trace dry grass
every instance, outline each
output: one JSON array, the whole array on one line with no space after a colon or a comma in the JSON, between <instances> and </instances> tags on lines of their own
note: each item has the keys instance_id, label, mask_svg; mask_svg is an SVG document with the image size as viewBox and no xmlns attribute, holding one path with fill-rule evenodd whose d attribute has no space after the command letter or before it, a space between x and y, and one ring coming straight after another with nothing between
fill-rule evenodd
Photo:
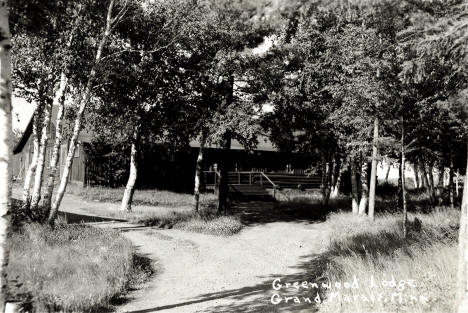
<instances>
[{"instance_id":1,"label":"dry grass","mask_svg":"<svg viewBox=\"0 0 468 313\"><path fill-rule=\"evenodd\" d=\"M199 214L193 214L192 207L193 196L189 194L181 194L167 191L149 190L135 191L133 204L150 205L152 206L142 206L135 208L130 212L111 210L104 208L84 208L90 213L118 219L126 220L132 223L141 224L148 226L155 226L161 228L174 228L194 232L223 236L229 236L237 233L244 227L238 218L231 216L224 216L217 214L214 206L216 197L212 194L201 194L200 205L201 209ZM95 200L105 202L115 202L120 201L123 193L123 189L113 189L109 188L93 187L80 190L76 189L72 191L87 200Z\"/></svg>"},{"instance_id":2,"label":"dry grass","mask_svg":"<svg viewBox=\"0 0 468 313\"><path fill-rule=\"evenodd\" d=\"M154 189L152 190L136 190L133 197L133 205L142 205L168 207L191 207L193 200L193 196L194 195ZM88 201L93 201L117 203L121 201L124 193L124 188L91 187L87 187L83 188L79 187L73 187L66 190L69 192L79 196ZM211 204L217 197L213 194L202 194L200 198L200 204L202 208Z\"/></svg>"},{"instance_id":3,"label":"dry grass","mask_svg":"<svg viewBox=\"0 0 468 313\"><path fill-rule=\"evenodd\" d=\"M180 229L186 231L216 235L221 236L229 236L237 233L244 227L239 218L232 216L227 216L219 215L213 207L204 209L198 214L194 214L191 208L181 207L183 208L163 207L147 207L140 208L131 212L126 212L104 209L87 209L88 212L102 216L125 220L131 223L140 224L147 226L152 226L167 229Z\"/></svg>"},{"instance_id":4,"label":"dry grass","mask_svg":"<svg viewBox=\"0 0 468 313\"><path fill-rule=\"evenodd\" d=\"M113 298L122 294L132 285L142 283L151 273L151 269L143 263L141 258L135 256L131 244L116 232L77 225L58 225L55 229L39 224L27 224L13 233L10 243L10 262L8 269L10 300L14 299L29 302L37 312L100 312L103 307L107 307Z\"/></svg>"},{"instance_id":5,"label":"dry grass","mask_svg":"<svg viewBox=\"0 0 468 313\"><path fill-rule=\"evenodd\" d=\"M324 275L329 282L341 282L352 281L355 275L359 282L359 289L333 290L331 292L339 291L342 296L347 295L351 301L347 303L344 297L340 301L329 292L327 301L320 306L320 312L357 312L361 313L380 312L425 313L430 312L439 313L451 311L454 297L454 284L456 280L456 271L457 255L456 242L459 214L457 210L440 209L433 213L412 215L410 219L418 218L422 223L422 228L416 223L410 223L410 231L407 239L402 237L400 220L402 216L394 215L380 215L373 224L365 218L346 213L332 214L326 223L330 227L332 236L326 257L328 263ZM372 287L370 283L371 275L377 283L391 280L393 276L397 282L412 280L417 284L415 288L407 286L404 290L400 291L392 287ZM370 295L377 296L382 293L382 301L364 301L363 295L370 299ZM420 295L428 299L426 304L421 302ZM399 292L406 303L400 303ZM418 300L414 300L411 296L415 296Z\"/></svg>"},{"instance_id":6,"label":"dry grass","mask_svg":"<svg viewBox=\"0 0 468 313\"><path fill-rule=\"evenodd\" d=\"M244 225L241 223L239 218L232 216L218 216L213 218L208 219L201 217L194 217L188 220L180 222L174 225L174 228L194 232L208 234L219 236L230 236L240 232Z\"/></svg>"}]
</instances>

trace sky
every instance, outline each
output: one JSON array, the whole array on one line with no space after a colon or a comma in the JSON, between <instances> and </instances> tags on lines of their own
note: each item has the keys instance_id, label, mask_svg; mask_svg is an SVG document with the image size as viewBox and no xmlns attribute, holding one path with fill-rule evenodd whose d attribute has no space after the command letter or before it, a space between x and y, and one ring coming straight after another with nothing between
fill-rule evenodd
<instances>
[{"instance_id":1,"label":"sky","mask_svg":"<svg viewBox=\"0 0 468 313\"><path fill-rule=\"evenodd\" d=\"M33 113L34 109L34 105L29 103L25 99L12 96L12 114L13 112L12 120L13 130L16 132L22 132L26 127Z\"/></svg>"}]
</instances>

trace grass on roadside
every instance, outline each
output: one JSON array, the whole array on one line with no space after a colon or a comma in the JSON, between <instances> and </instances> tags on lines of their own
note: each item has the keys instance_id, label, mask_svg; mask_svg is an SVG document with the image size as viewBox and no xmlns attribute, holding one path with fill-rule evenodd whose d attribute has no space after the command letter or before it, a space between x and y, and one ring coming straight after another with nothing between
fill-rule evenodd
<instances>
[{"instance_id":1,"label":"grass on roadside","mask_svg":"<svg viewBox=\"0 0 468 313\"><path fill-rule=\"evenodd\" d=\"M10 242L10 262L8 269L10 300L19 300L23 302L29 302L37 312L98 312L104 307L108 307L113 298L120 296L128 290L143 282L152 274L151 265L141 257L136 256L130 242L122 237L117 232L78 225L57 225L55 229L39 224L25 224L13 233Z\"/></svg>"},{"instance_id":2,"label":"grass on roadside","mask_svg":"<svg viewBox=\"0 0 468 313\"><path fill-rule=\"evenodd\" d=\"M143 205L169 207L191 207L193 200L193 195L162 190L150 189L152 190L136 190L133 197L132 205ZM125 188L114 188L102 187L96 186L98 187L87 187L83 188L79 187L72 187L66 191L79 196L88 201L93 201L117 203L121 201ZM202 208L212 203L216 198L215 194L210 194L202 194L200 198L200 204Z\"/></svg>"},{"instance_id":3,"label":"grass on roadside","mask_svg":"<svg viewBox=\"0 0 468 313\"><path fill-rule=\"evenodd\" d=\"M208 219L201 217L192 217L192 218L178 223L174 225L174 228L192 232L208 234L220 236L230 236L240 232L244 225L240 221L240 219L234 216L217 216L212 218Z\"/></svg>"},{"instance_id":4,"label":"grass on roadside","mask_svg":"<svg viewBox=\"0 0 468 313\"><path fill-rule=\"evenodd\" d=\"M417 218L423 223L411 222L407 240L401 236L401 215L381 215L373 223L365 218L347 213L332 214L325 223L329 226L333 235L330 242L329 250L325 255L326 263L323 274L328 282L352 282L355 275L360 283L358 289L329 290L329 300L322 304L319 312L358 312L362 313L379 312L425 313L430 312L451 312L453 304L456 276L457 252L456 243L459 214L458 210L442 209L429 214L411 214L411 219ZM416 283L416 288L406 286L401 292L395 288L382 286L372 287L370 283L371 275L377 283L391 280L393 276L397 282L412 280ZM389 301L365 301L362 295L370 299L370 295L379 296ZM343 297L341 301L330 293L337 291L348 296L349 302ZM404 303L400 303L400 294Z\"/></svg>"},{"instance_id":5,"label":"grass on roadside","mask_svg":"<svg viewBox=\"0 0 468 313\"><path fill-rule=\"evenodd\" d=\"M218 214L213 207L202 209L199 214L194 214L191 208L181 207L183 208L165 207L148 207L135 209L131 212L125 212L103 208L101 209L87 209L88 212L102 216L119 219L126 220L131 223L140 224L147 226L152 226L164 229L178 229L187 231L222 236L228 236L236 234L244 227L239 218L232 216L226 216Z\"/></svg>"}]
</instances>

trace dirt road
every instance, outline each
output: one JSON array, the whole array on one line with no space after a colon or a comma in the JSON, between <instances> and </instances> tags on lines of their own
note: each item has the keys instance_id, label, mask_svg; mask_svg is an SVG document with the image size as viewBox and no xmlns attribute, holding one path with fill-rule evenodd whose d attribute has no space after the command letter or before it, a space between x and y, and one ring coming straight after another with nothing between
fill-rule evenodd
<instances>
[{"instance_id":1,"label":"dirt road","mask_svg":"<svg viewBox=\"0 0 468 313\"><path fill-rule=\"evenodd\" d=\"M309 219L302 219L283 211L279 213L272 209L273 203L253 203L245 206L240 214L247 225L239 234L229 237L219 237L174 230L139 229L122 232L131 241L139 252L153 260L157 271L145 288L130 293L128 302L116 309L118 313L149 313L153 312L182 313L209 312L232 313L236 312L259 313L290 312L315 312L315 306L308 303L296 304L292 301L275 305L271 304L271 297L275 292L272 287L272 281L279 277L282 282L315 281L317 277L310 277L318 266L317 257L325 248L329 235L321 223L311 223ZM69 213L90 215L86 208L91 207L117 209L118 204L91 202L85 202L75 195L65 195L62 207ZM290 288L288 294L315 298L313 290L302 293ZM102 223L103 227L118 228L132 226L125 223ZM14 194L19 198L21 190L15 190ZM285 295L285 291L281 290L278 294Z\"/></svg>"},{"instance_id":2,"label":"dirt road","mask_svg":"<svg viewBox=\"0 0 468 313\"><path fill-rule=\"evenodd\" d=\"M119 308L117 312L138 313L161 312L173 313L178 312L188 313L201 312L248 312L255 313L266 312L314 312L314 306L310 304L296 304L292 303L275 305L271 304L270 299L273 293L272 283L275 278L280 278L283 282L310 280L309 276L313 269L314 256L311 252L318 253L322 252L327 239L319 224L312 224L301 221L258 223L247 227L239 234L227 238L191 233L175 230L143 230L126 232L123 234L134 243L140 252L157 261L159 271L145 289L137 291L131 295L129 303ZM312 297L316 295L311 293L307 296Z\"/></svg>"}]
</instances>

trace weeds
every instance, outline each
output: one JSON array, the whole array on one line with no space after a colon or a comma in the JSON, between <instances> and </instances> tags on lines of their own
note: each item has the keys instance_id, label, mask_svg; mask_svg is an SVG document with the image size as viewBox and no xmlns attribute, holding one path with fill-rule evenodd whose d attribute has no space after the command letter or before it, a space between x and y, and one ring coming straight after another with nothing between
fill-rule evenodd
<instances>
[{"instance_id":1,"label":"weeds","mask_svg":"<svg viewBox=\"0 0 468 313\"><path fill-rule=\"evenodd\" d=\"M109 306L110 301L117 296L123 294L133 285L133 281L142 281L151 274L147 267L140 266L136 268L135 258L131 244L116 232L77 225L57 225L55 229L39 224L25 224L13 233L10 242L10 262L8 266L9 288L9 299L29 302L37 312L97 312L100 308Z\"/></svg>"},{"instance_id":2,"label":"weeds","mask_svg":"<svg viewBox=\"0 0 468 313\"><path fill-rule=\"evenodd\" d=\"M324 275L329 282L351 281L355 275L362 282L359 289L349 289L341 292L356 301L345 302L339 301L325 301L320 308L320 312L358 312L362 313L379 312L435 312L450 312L452 307L454 284L456 280L456 269L457 255L456 242L459 214L456 210L441 209L429 214L411 214L410 219L422 221L410 223L408 238L403 238L401 232L400 215L379 215L375 222L371 222L367 218L347 213L333 213L325 223L330 227L333 237L330 241L329 249L326 254L327 264ZM417 288L411 288L401 291L403 303L400 303L399 296L393 301L394 293L400 292L394 288L387 288L382 286L372 287L368 281L372 275L375 282L389 281L393 276L397 280L412 280L417 284ZM368 296L382 294L382 301L362 301L362 294ZM420 296L428 301L420 302Z\"/></svg>"}]
</instances>

